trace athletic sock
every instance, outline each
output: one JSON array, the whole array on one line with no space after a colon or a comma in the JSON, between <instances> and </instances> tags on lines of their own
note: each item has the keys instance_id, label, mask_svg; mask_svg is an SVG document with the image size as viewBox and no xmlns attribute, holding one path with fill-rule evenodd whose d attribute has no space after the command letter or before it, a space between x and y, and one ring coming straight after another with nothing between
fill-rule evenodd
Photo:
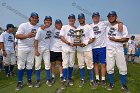
<instances>
[{"instance_id":1,"label":"athletic sock","mask_svg":"<svg viewBox=\"0 0 140 93\"><path fill-rule=\"evenodd\" d=\"M40 81L40 70L36 70L36 80L39 81Z\"/></svg>"},{"instance_id":2,"label":"athletic sock","mask_svg":"<svg viewBox=\"0 0 140 93\"><path fill-rule=\"evenodd\" d=\"M14 66L15 65L10 65L10 72L13 72Z\"/></svg>"},{"instance_id":3,"label":"athletic sock","mask_svg":"<svg viewBox=\"0 0 140 93\"><path fill-rule=\"evenodd\" d=\"M21 70L18 69L18 82L22 82L23 78L24 70L23 69Z\"/></svg>"},{"instance_id":4,"label":"athletic sock","mask_svg":"<svg viewBox=\"0 0 140 93\"><path fill-rule=\"evenodd\" d=\"M26 71L27 75L27 80L31 80L32 72L34 70L30 69L27 69L27 73Z\"/></svg>"},{"instance_id":5,"label":"athletic sock","mask_svg":"<svg viewBox=\"0 0 140 93\"><path fill-rule=\"evenodd\" d=\"M93 81L93 69L88 69L90 80L91 81Z\"/></svg>"},{"instance_id":6,"label":"athletic sock","mask_svg":"<svg viewBox=\"0 0 140 93\"><path fill-rule=\"evenodd\" d=\"M49 69L47 70L46 71L46 80L50 80L50 69Z\"/></svg>"},{"instance_id":7,"label":"athletic sock","mask_svg":"<svg viewBox=\"0 0 140 93\"><path fill-rule=\"evenodd\" d=\"M105 78L106 77L102 76L102 80L105 80Z\"/></svg>"},{"instance_id":8,"label":"athletic sock","mask_svg":"<svg viewBox=\"0 0 140 93\"><path fill-rule=\"evenodd\" d=\"M67 69L65 69L67 68L63 69L62 73L63 71L63 80L66 81L67 77Z\"/></svg>"},{"instance_id":9,"label":"athletic sock","mask_svg":"<svg viewBox=\"0 0 140 93\"><path fill-rule=\"evenodd\" d=\"M109 83L114 84L113 75L114 74L108 74L109 79Z\"/></svg>"},{"instance_id":10,"label":"athletic sock","mask_svg":"<svg viewBox=\"0 0 140 93\"><path fill-rule=\"evenodd\" d=\"M60 77L63 77L63 74L60 74Z\"/></svg>"},{"instance_id":11,"label":"athletic sock","mask_svg":"<svg viewBox=\"0 0 140 93\"><path fill-rule=\"evenodd\" d=\"M126 84L126 75L120 75L121 84L124 85Z\"/></svg>"},{"instance_id":12,"label":"athletic sock","mask_svg":"<svg viewBox=\"0 0 140 93\"><path fill-rule=\"evenodd\" d=\"M0 61L0 71L2 68L2 63Z\"/></svg>"},{"instance_id":13,"label":"athletic sock","mask_svg":"<svg viewBox=\"0 0 140 93\"><path fill-rule=\"evenodd\" d=\"M68 67L68 78L69 80L73 77L72 76L73 67Z\"/></svg>"},{"instance_id":14,"label":"athletic sock","mask_svg":"<svg viewBox=\"0 0 140 93\"><path fill-rule=\"evenodd\" d=\"M80 71L81 80L84 80L84 76L85 72L84 73L84 68L81 68Z\"/></svg>"},{"instance_id":15,"label":"athletic sock","mask_svg":"<svg viewBox=\"0 0 140 93\"><path fill-rule=\"evenodd\" d=\"M96 75L96 80L99 80L99 75Z\"/></svg>"},{"instance_id":16,"label":"athletic sock","mask_svg":"<svg viewBox=\"0 0 140 93\"><path fill-rule=\"evenodd\" d=\"M9 66L4 66L5 71L6 75L9 74Z\"/></svg>"}]
</instances>

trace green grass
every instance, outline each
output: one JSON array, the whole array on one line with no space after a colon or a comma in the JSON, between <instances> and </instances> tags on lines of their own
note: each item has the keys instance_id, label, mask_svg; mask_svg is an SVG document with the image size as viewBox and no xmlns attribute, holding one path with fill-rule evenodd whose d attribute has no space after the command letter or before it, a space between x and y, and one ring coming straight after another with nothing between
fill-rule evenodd
<instances>
[{"instance_id":1,"label":"green grass","mask_svg":"<svg viewBox=\"0 0 140 93\"><path fill-rule=\"evenodd\" d=\"M106 90L106 89L100 86L97 89L93 90L90 89L89 80L88 74L86 70L85 79L85 81L86 79L84 87L80 88L78 86L80 78L79 74L79 70L78 69L74 69L73 76L74 81L74 85L72 86L68 86L67 89L62 91L60 88L61 84L59 80L59 78L57 78L56 82L52 87L48 87L45 83L45 72L43 69L41 72L41 84L40 88L28 88L26 85L26 74L24 74L24 85L23 89L19 91L15 91L15 89L17 82L17 78L16 76L8 78L5 77L4 71L0 72L0 93L55 93L59 91L61 92L59 93L123 93L120 88L121 88L119 76L118 70L116 68L115 71L114 78L115 82L115 86L113 90L111 92ZM139 93L140 83L140 64L128 64L128 71L127 80L127 84L131 93ZM35 80L35 74L33 74L33 83ZM57 75L56 73L57 77L58 77L58 72Z\"/></svg>"}]
</instances>

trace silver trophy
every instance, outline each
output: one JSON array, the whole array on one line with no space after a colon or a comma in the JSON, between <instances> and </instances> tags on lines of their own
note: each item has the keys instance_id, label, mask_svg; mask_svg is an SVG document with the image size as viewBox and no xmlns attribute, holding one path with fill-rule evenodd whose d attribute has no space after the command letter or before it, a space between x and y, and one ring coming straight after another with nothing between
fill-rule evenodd
<instances>
[{"instance_id":1,"label":"silver trophy","mask_svg":"<svg viewBox=\"0 0 140 93\"><path fill-rule=\"evenodd\" d=\"M79 29L81 30L75 30L74 33L74 45L76 46L80 46L81 42L81 38L83 35L83 29Z\"/></svg>"}]
</instances>

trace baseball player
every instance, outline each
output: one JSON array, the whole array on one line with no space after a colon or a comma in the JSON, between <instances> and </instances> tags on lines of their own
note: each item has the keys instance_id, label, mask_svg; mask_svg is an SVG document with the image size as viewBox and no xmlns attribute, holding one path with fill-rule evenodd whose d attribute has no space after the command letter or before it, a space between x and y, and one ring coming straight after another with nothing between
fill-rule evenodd
<instances>
[{"instance_id":1,"label":"baseball player","mask_svg":"<svg viewBox=\"0 0 140 93\"><path fill-rule=\"evenodd\" d=\"M63 72L63 80L62 84L61 89L65 89L67 85L67 75L68 77L68 83L69 85L73 85L72 74L74 64L75 60L75 47L73 43L74 41L73 34L74 36L74 30L77 28L74 26L75 22L76 18L75 20L75 16L76 15L72 14L68 16L69 24L67 25L62 26L60 33L60 37L63 43L62 46L62 54L63 64L62 62L63 69L62 74Z\"/></svg>"},{"instance_id":2,"label":"baseball player","mask_svg":"<svg viewBox=\"0 0 140 93\"><path fill-rule=\"evenodd\" d=\"M60 39L60 35L59 37L60 31L61 29L63 24L62 23L60 19L57 19L55 22L55 28L56 28L54 32L52 33L50 50L51 50L50 55L51 67L52 81L53 82L55 82L55 69L57 63L59 66L60 80L62 81L63 80L62 69L62 41Z\"/></svg>"},{"instance_id":3,"label":"baseball player","mask_svg":"<svg viewBox=\"0 0 140 93\"><path fill-rule=\"evenodd\" d=\"M99 71L98 66L100 62L101 64L101 85L104 86L105 86L106 82L105 82L106 66L106 29L109 24L109 21L100 21L100 16L99 12L95 12L92 14L92 18L93 22L94 23L90 24L92 26L95 36L95 40L92 45L92 52L94 65L95 77L96 75L96 80L95 82L98 87L99 84ZM118 25L119 31L122 31L123 27L122 22L117 21Z\"/></svg>"},{"instance_id":4,"label":"baseball player","mask_svg":"<svg viewBox=\"0 0 140 93\"><path fill-rule=\"evenodd\" d=\"M39 21L39 17L37 13L33 12L34 13L31 13L29 20L29 22L24 23L20 24L20 25L16 33L16 37L18 40L18 59L17 63L18 67L18 83L16 87L16 90L20 90L21 89L23 85L22 84L23 80L23 76L25 67L26 65L27 73L27 83L28 87L32 87L32 85L33 87L31 78L32 74L32 70L34 63L34 39L36 32L38 28L37 24Z\"/></svg>"},{"instance_id":5,"label":"baseball player","mask_svg":"<svg viewBox=\"0 0 140 93\"><path fill-rule=\"evenodd\" d=\"M50 66L51 68L50 59L50 44L51 34L53 31L53 27L51 26L52 22L52 17L50 16L46 16L44 20L44 24L46 27L43 31L40 26L39 30L38 28L35 38L35 44L34 42L35 51L35 62L36 78L36 82L34 86L35 87L39 87L40 85L40 73L42 58L43 58L45 66L46 72L46 83L48 86L52 86L52 84L50 76Z\"/></svg>"},{"instance_id":6,"label":"baseball player","mask_svg":"<svg viewBox=\"0 0 140 93\"><path fill-rule=\"evenodd\" d=\"M113 78L114 70L115 62L119 70L121 83L122 87L121 89L122 89L127 93L129 93L129 91L126 85L126 79L127 71L127 67L124 55L123 44L123 43L128 41L129 37L128 39L128 33L127 28L124 24L123 27L123 31L118 31L118 25L116 19L117 19L117 15L115 11L110 11L112 12L109 12L107 16L110 23L110 25L106 28L107 36L107 45L106 49L107 47L106 53L107 71L109 79L109 83L110 83L107 89L108 90L112 90L114 86L114 82Z\"/></svg>"},{"instance_id":7,"label":"baseball player","mask_svg":"<svg viewBox=\"0 0 140 93\"><path fill-rule=\"evenodd\" d=\"M93 80L93 67L92 52L92 44L91 44L94 40L95 36L94 35L93 30L91 26L85 23L85 15L82 13L78 15L78 20L80 25L76 28L78 29L82 29L83 31L81 39L81 43L80 46L77 47L77 52L78 64L80 71L81 80L79 86L80 87L82 87L84 84L84 79L85 81L84 74L85 74L84 71L84 64L86 63L87 68L89 73L90 81L91 89L95 89L96 87Z\"/></svg>"},{"instance_id":8,"label":"baseball player","mask_svg":"<svg viewBox=\"0 0 140 93\"><path fill-rule=\"evenodd\" d=\"M13 33L14 29L15 28L13 24L7 24L7 30L1 34L0 39L1 47L3 54L3 58L4 68L6 73L6 77L10 77L8 76L13 75L13 72L14 66L16 63L15 53L14 44L14 37ZM10 65L10 69L9 67Z\"/></svg>"},{"instance_id":9,"label":"baseball player","mask_svg":"<svg viewBox=\"0 0 140 93\"><path fill-rule=\"evenodd\" d=\"M135 40L135 36L131 36L131 40L130 38L128 42L127 53L127 61L129 61L129 57L131 57L131 62L134 63L135 55L137 46L137 42Z\"/></svg>"}]
</instances>

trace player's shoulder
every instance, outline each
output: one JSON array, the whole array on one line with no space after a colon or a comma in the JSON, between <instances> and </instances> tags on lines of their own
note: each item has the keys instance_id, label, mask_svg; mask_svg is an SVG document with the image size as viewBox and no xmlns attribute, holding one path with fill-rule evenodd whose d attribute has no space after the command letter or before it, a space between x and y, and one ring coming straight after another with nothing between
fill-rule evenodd
<instances>
[{"instance_id":1,"label":"player's shoulder","mask_svg":"<svg viewBox=\"0 0 140 93\"><path fill-rule=\"evenodd\" d=\"M9 34L5 31L1 33L1 36Z\"/></svg>"},{"instance_id":2,"label":"player's shoulder","mask_svg":"<svg viewBox=\"0 0 140 93\"><path fill-rule=\"evenodd\" d=\"M86 23L85 28L92 28L92 26L88 24L87 25Z\"/></svg>"},{"instance_id":3,"label":"player's shoulder","mask_svg":"<svg viewBox=\"0 0 140 93\"><path fill-rule=\"evenodd\" d=\"M65 28L69 27L69 25L64 25L61 27Z\"/></svg>"},{"instance_id":4,"label":"player's shoulder","mask_svg":"<svg viewBox=\"0 0 140 93\"><path fill-rule=\"evenodd\" d=\"M24 22L26 23L22 23L18 26L25 26L29 25L29 22Z\"/></svg>"},{"instance_id":5,"label":"player's shoulder","mask_svg":"<svg viewBox=\"0 0 140 93\"><path fill-rule=\"evenodd\" d=\"M63 25L61 29L62 30L70 28L69 27L69 25Z\"/></svg>"}]
</instances>

